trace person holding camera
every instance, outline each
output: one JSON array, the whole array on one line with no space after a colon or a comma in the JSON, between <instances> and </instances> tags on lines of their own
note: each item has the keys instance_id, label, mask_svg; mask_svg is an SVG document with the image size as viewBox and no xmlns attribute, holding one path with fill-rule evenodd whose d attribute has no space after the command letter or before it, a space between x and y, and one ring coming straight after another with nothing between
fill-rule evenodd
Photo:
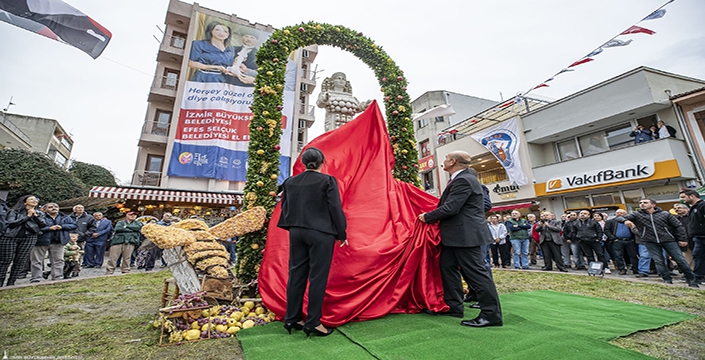
<instances>
[{"instance_id":1,"label":"person holding camera","mask_svg":"<svg viewBox=\"0 0 705 360\"><path fill-rule=\"evenodd\" d=\"M563 241L561 236L562 226L561 220L553 218L551 212L543 212L541 215L541 219L536 225L535 231L540 234L539 240L544 256L544 261L545 265L540 270L549 271L553 270L553 262L555 262L557 268L562 272L567 272L567 270L563 263L561 248Z\"/></svg>"},{"instance_id":2,"label":"person holding camera","mask_svg":"<svg viewBox=\"0 0 705 360\"><path fill-rule=\"evenodd\" d=\"M643 142L647 142L653 140L654 140L654 136L650 130L645 130L643 126L644 125L638 124L634 129L629 135L630 137L634 137L634 145L639 144Z\"/></svg>"}]
</instances>

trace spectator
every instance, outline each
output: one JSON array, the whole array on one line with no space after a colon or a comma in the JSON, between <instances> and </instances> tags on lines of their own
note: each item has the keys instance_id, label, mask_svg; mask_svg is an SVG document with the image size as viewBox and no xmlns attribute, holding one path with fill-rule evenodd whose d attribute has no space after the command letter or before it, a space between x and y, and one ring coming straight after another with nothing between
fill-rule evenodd
<instances>
[{"instance_id":1,"label":"spectator","mask_svg":"<svg viewBox=\"0 0 705 360\"><path fill-rule=\"evenodd\" d=\"M92 237L92 234L96 232L95 221L94 217L89 215L85 211L84 206L79 204L73 207L73 212L70 217L73 219L77 226L75 232L77 232L79 237L78 240L78 244L81 248L82 251L85 247L85 244L88 238ZM81 264L83 255L81 255L81 260L75 274L70 274L74 277L78 276L78 272L80 272L80 264Z\"/></svg>"},{"instance_id":2,"label":"spectator","mask_svg":"<svg viewBox=\"0 0 705 360\"><path fill-rule=\"evenodd\" d=\"M603 253L605 260L604 267L606 275L611 273L611 270L609 268L609 263L613 256L610 256L612 247L611 246L611 242L606 242L607 238L604 232L605 225L605 221L607 217L605 214L596 212L593 215L593 219L600 225L603 231L603 234L599 243L603 248Z\"/></svg>"},{"instance_id":3,"label":"spectator","mask_svg":"<svg viewBox=\"0 0 705 360\"><path fill-rule=\"evenodd\" d=\"M583 252L587 259L588 263L595 261L594 253L599 261L603 263L605 267L605 273L610 273L604 254L603 248L600 242L602 240L603 232L602 228L599 223L592 219L589 210L581 210L577 220L571 224L571 234L574 240L578 242Z\"/></svg>"},{"instance_id":4,"label":"spectator","mask_svg":"<svg viewBox=\"0 0 705 360\"><path fill-rule=\"evenodd\" d=\"M537 265L537 255L539 255L539 234L534 232L535 225L537 224L536 215L531 213L527 214L526 218L528 222L531 226L530 231L529 254L529 263L532 265Z\"/></svg>"},{"instance_id":5,"label":"spectator","mask_svg":"<svg viewBox=\"0 0 705 360\"><path fill-rule=\"evenodd\" d=\"M93 216L95 220L95 231L86 241L84 259L82 265L87 268L101 268L103 263L108 239L112 234L113 228L112 222L104 217L101 212L95 212Z\"/></svg>"},{"instance_id":6,"label":"spectator","mask_svg":"<svg viewBox=\"0 0 705 360\"><path fill-rule=\"evenodd\" d=\"M659 130L657 126L656 125L652 125L650 128L651 133L654 140L660 138L659 134Z\"/></svg>"},{"instance_id":7,"label":"spectator","mask_svg":"<svg viewBox=\"0 0 705 360\"><path fill-rule=\"evenodd\" d=\"M676 218L680 221L684 228L686 232L686 238L688 242L688 246L681 247L684 257L689 266L695 271L694 261L692 253L694 246L693 238L690 234L689 223L689 218L688 216L689 210L687 205L679 203L673 205ZM697 272L696 275L697 278Z\"/></svg>"},{"instance_id":8,"label":"spectator","mask_svg":"<svg viewBox=\"0 0 705 360\"><path fill-rule=\"evenodd\" d=\"M51 274L52 280L59 280L63 278L64 262L64 247L69 241L69 233L76 229L76 225L71 217L59 212L59 206L55 203L47 203L45 206L45 226L41 228L41 234L37 237L37 242L31 253L31 274L30 283L35 283L40 282L40 278L44 277L46 280ZM45 259L48 251L51 265L50 271L44 271L44 259Z\"/></svg>"},{"instance_id":9,"label":"spectator","mask_svg":"<svg viewBox=\"0 0 705 360\"><path fill-rule=\"evenodd\" d=\"M573 255L573 262L577 270L585 270L586 268L583 260L582 251L578 242L579 241L574 241L572 230L573 229L572 225L578 218L578 214L575 212L571 212L566 216L566 220L563 224L563 234L564 242L561 249L566 268L571 268L571 252Z\"/></svg>"},{"instance_id":10,"label":"spectator","mask_svg":"<svg viewBox=\"0 0 705 360\"><path fill-rule=\"evenodd\" d=\"M659 138L666 138L671 137L675 138L676 133L676 129L668 125L666 125L663 121L659 121L657 122Z\"/></svg>"},{"instance_id":11,"label":"spectator","mask_svg":"<svg viewBox=\"0 0 705 360\"><path fill-rule=\"evenodd\" d=\"M106 275L112 275L115 271L117 259L122 256L121 269L123 274L130 272L130 258L136 246L140 246L140 231L142 227L142 223L136 220L138 213L134 211L131 211L126 214L126 218L117 222L115 229L115 234L111 242L111 246L109 252L109 258L106 270Z\"/></svg>"},{"instance_id":12,"label":"spectator","mask_svg":"<svg viewBox=\"0 0 705 360\"><path fill-rule=\"evenodd\" d=\"M514 269L529 269L529 262L528 258L529 246L529 230L531 226L525 219L521 218L521 215L519 211L515 210L511 212L511 217L505 224L508 231L514 254Z\"/></svg>"},{"instance_id":13,"label":"spectator","mask_svg":"<svg viewBox=\"0 0 705 360\"><path fill-rule=\"evenodd\" d=\"M639 144L643 142L647 142L653 140L653 135L651 131L649 130L645 130L643 126L644 125L638 124L636 128L629 134L630 137L634 137L634 145Z\"/></svg>"},{"instance_id":14,"label":"spectator","mask_svg":"<svg viewBox=\"0 0 705 360\"><path fill-rule=\"evenodd\" d=\"M557 268L562 272L567 272L561 256L560 247L563 242L560 233L562 231L561 220L551 219L551 213L547 212L541 213L541 221L536 224L536 232L539 234L540 244L543 250L545 266L540 270L549 271L553 270L553 262L555 262Z\"/></svg>"},{"instance_id":15,"label":"spectator","mask_svg":"<svg viewBox=\"0 0 705 360\"><path fill-rule=\"evenodd\" d=\"M683 202L691 207L688 216L688 232L694 245L692 254L694 265L694 270L697 281L702 283L705 279L705 202L701 200L700 195L697 191L691 190L684 190L680 192L680 198Z\"/></svg>"},{"instance_id":16,"label":"spectator","mask_svg":"<svg viewBox=\"0 0 705 360\"><path fill-rule=\"evenodd\" d=\"M619 275L626 275L627 271L625 257L625 252L632 266L632 270L633 274L639 274L637 267L638 262L637 255L638 250L635 241L635 237L627 226L622 223L618 222L614 219L607 220L604 228L604 232L607 238L606 241L611 243L615 254L614 260L619 271ZM626 210L622 209L618 209L615 213L615 217L623 217L628 214Z\"/></svg>"},{"instance_id":17,"label":"spectator","mask_svg":"<svg viewBox=\"0 0 705 360\"><path fill-rule=\"evenodd\" d=\"M63 276L64 279L68 279L72 277L75 277L74 274L78 274L77 270L81 256L84 252L77 243L78 237L78 233L70 233L70 241L64 246L63 250L64 254L64 258L62 262L64 263Z\"/></svg>"},{"instance_id":18,"label":"spectator","mask_svg":"<svg viewBox=\"0 0 705 360\"><path fill-rule=\"evenodd\" d=\"M679 247L687 244L684 228L678 220L669 212L661 210L653 199L643 199L639 201L640 210L617 220L622 221L631 229L636 229L641 236L641 240L654 260L657 269L665 283L672 284L671 274L664 262L663 249L674 259L680 271L685 275L690 287L699 287L693 271L687 264Z\"/></svg>"},{"instance_id":19,"label":"spectator","mask_svg":"<svg viewBox=\"0 0 705 360\"><path fill-rule=\"evenodd\" d=\"M8 214L6 220L6 231L0 239L0 286L3 285L8 268L12 265L6 286L13 286L29 257L30 253L37 240L37 236L41 229L46 225L44 213L36 209L39 200L33 195L26 195L21 197L17 203Z\"/></svg>"},{"instance_id":20,"label":"spectator","mask_svg":"<svg viewBox=\"0 0 705 360\"><path fill-rule=\"evenodd\" d=\"M510 256L511 246L507 239L508 232L505 225L499 222L499 215L492 215L488 217L489 222L488 225L494 241L491 245L491 248L493 263L496 268L500 268L500 258L501 260L501 266L508 269L511 263Z\"/></svg>"}]
</instances>

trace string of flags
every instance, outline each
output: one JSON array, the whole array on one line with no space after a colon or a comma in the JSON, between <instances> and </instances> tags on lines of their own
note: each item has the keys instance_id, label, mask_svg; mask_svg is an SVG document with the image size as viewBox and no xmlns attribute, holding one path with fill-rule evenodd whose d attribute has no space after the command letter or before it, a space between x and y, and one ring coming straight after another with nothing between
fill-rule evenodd
<instances>
[{"instance_id":1,"label":"string of flags","mask_svg":"<svg viewBox=\"0 0 705 360\"><path fill-rule=\"evenodd\" d=\"M605 49L628 46L633 42L633 39L622 40L617 37L628 35L639 34L654 35L656 32L645 27L639 26L642 22L659 19L665 16L666 12L664 8L676 0L670 0L665 3L638 22L615 36L596 48L586 55L582 57L539 84L534 86L524 93L520 93L514 98L500 105L500 109L522 102L521 97L526 95L534 90L545 87L549 87L548 83L554 80L556 77L565 73L574 71L577 66L593 61L596 56L602 53Z\"/></svg>"}]
</instances>

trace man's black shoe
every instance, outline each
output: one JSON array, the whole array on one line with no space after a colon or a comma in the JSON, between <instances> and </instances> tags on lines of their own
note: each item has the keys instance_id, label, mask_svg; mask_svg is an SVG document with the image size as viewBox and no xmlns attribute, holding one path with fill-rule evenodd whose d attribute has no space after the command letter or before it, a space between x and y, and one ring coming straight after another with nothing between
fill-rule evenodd
<instances>
[{"instance_id":1,"label":"man's black shoe","mask_svg":"<svg viewBox=\"0 0 705 360\"><path fill-rule=\"evenodd\" d=\"M648 274L640 273L639 273L635 276L638 278L643 278L648 277Z\"/></svg>"},{"instance_id":2,"label":"man's black shoe","mask_svg":"<svg viewBox=\"0 0 705 360\"><path fill-rule=\"evenodd\" d=\"M689 287L695 288L699 288L698 281L696 280L691 280L693 281L689 281Z\"/></svg>"},{"instance_id":3,"label":"man's black shoe","mask_svg":"<svg viewBox=\"0 0 705 360\"><path fill-rule=\"evenodd\" d=\"M478 300L477 296L473 294L474 295L466 294L463 300L463 302L477 302Z\"/></svg>"},{"instance_id":4,"label":"man's black shoe","mask_svg":"<svg viewBox=\"0 0 705 360\"><path fill-rule=\"evenodd\" d=\"M619 275L626 275L626 273L627 273L625 269L621 269L623 270L619 270Z\"/></svg>"},{"instance_id":5,"label":"man's black shoe","mask_svg":"<svg viewBox=\"0 0 705 360\"><path fill-rule=\"evenodd\" d=\"M568 270L564 268L559 268L559 271L562 272L568 272Z\"/></svg>"},{"instance_id":6,"label":"man's black shoe","mask_svg":"<svg viewBox=\"0 0 705 360\"><path fill-rule=\"evenodd\" d=\"M504 325L503 324L501 320L496 322L491 322L483 317L478 316L477 318L471 320L467 320L461 321L461 325L465 326L476 327L500 326Z\"/></svg>"},{"instance_id":7,"label":"man's black shoe","mask_svg":"<svg viewBox=\"0 0 705 360\"><path fill-rule=\"evenodd\" d=\"M474 309L480 309L480 307L479 303L477 303L469 305L469 308Z\"/></svg>"},{"instance_id":8,"label":"man's black shoe","mask_svg":"<svg viewBox=\"0 0 705 360\"><path fill-rule=\"evenodd\" d=\"M462 318L463 316L463 314L461 313L445 312L435 312L428 309L423 309L422 312L434 316L449 316L458 318Z\"/></svg>"},{"instance_id":9,"label":"man's black shoe","mask_svg":"<svg viewBox=\"0 0 705 360\"><path fill-rule=\"evenodd\" d=\"M48 278L51 273L50 271L46 271L42 273L42 277L45 279L49 279Z\"/></svg>"},{"instance_id":10,"label":"man's black shoe","mask_svg":"<svg viewBox=\"0 0 705 360\"><path fill-rule=\"evenodd\" d=\"M584 270L588 269L584 266L580 266L576 267L576 270Z\"/></svg>"},{"instance_id":11,"label":"man's black shoe","mask_svg":"<svg viewBox=\"0 0 705 360\"><path fill-rule=\"evenodd\" d=\"M673 284L672 280L664 280L664 283L669 284Z\"/></svg>"}]
</instances>

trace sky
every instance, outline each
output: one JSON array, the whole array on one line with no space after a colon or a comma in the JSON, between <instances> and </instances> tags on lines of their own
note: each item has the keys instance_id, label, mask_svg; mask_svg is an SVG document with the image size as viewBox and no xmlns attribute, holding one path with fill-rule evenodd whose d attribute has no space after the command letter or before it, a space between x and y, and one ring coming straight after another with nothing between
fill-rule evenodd
<instances>
[{"instance_id":1,"label":"sky","mask_svg":"<svg viewBox=\"0 0 705 360\"><path fill-rule=\"evenodd\" d=\"M505 0L485 1L467 0L405 1L358 0L349 2L297 1L255 1L201 0L200 6L278 28L309 21L323 22L347 27L362 32L385 50L404 72L409 82L408 91L412 101L427 91L444 90L499 101L527 91L587 54L664 4L667 0ZM112 171L121 183L129 182L134 170L138 141L147 110L147 98L156 66L156 58L164 22L168 0L125 0L119 1L65 0L71 5L90 16L112 32L113 38L103 54L95 60L78 50L0 21L0 109L5 108L12 97L11 113L57 119L74 140L73 160L104 166ZM654 31L655 35L635 34L618 38L633 41L629 46L606 49L592 62L575 67L575 71L560 75L545 88L534 90L531 94L552 99L558 99L638 67L644 66L705 80L705 0L676 0L665 7L667 13L663 18L638 24ZM335 48L320 46L315 65L320 71L318 82L338 71L345 72L358 100L375 99L382 104L382 93L372 70L351 54ZM317 109L316 120L310 134L317 135L323 132L323 109ZM311 98L313 104L319 92L318 86Z\"/></svg>"}]
</instances>

